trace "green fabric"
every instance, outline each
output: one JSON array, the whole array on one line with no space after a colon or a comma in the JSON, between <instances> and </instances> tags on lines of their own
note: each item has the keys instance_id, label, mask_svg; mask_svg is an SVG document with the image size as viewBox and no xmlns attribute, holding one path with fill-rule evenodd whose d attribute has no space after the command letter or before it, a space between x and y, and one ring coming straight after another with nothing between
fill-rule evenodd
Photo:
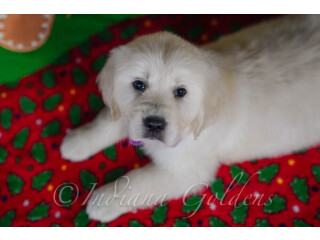
<instances>
[{"instance_id":1,"label":"green fabric","mask_svg":"<svg viewBox=\"0 0 320 240\"><path fill-rule=\"evenodd\" d=\"M35 51L24 53L16 53L0 47L0 84L4 83L15 82L21 78L32 73L49 64L59 57L62 53L86 40L93 34L103 30L105 27L123 20L137 16L137 15L122 14L124 15L116 14L81 14L69 15L61 14L55 16L55 18L51 34L47 42L41 47Z\"/></svg>"}]
</instances>

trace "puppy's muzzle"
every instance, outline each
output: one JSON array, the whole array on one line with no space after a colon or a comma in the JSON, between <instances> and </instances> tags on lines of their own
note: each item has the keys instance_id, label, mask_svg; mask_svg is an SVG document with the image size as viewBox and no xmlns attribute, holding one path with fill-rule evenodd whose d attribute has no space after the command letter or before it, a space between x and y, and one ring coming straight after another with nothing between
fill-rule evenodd
<instances>
[{"instance_id":1,"label":"puppy's muzzle","mask_svg":"<svg viewBox=\"0 0 320 240\"><path fill-rule=\"evenodd\" d=\"M145 135L145 137L148 138L162 140L162 133L164 130L167 124L164 118L156 116L148 116L150 117L146 117L143 121L146 130Z\"/></svg>"}]
</instances>

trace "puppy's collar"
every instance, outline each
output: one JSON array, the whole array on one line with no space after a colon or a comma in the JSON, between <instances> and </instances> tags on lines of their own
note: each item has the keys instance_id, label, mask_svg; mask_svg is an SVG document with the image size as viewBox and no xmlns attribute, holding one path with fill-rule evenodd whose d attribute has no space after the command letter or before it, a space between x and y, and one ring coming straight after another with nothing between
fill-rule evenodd
<instances>
[{"instance_id":1,"label":"puppy's collar","mask_svg":"<svg viewBox=\"0 0 320 240\"><path fill-rule=\"evenodd\" d=\"M129 139L129 143L134 146L139 146L143 145L143 142L139 141L135 141L130 138Z\"/></svg>"}]
</instances>

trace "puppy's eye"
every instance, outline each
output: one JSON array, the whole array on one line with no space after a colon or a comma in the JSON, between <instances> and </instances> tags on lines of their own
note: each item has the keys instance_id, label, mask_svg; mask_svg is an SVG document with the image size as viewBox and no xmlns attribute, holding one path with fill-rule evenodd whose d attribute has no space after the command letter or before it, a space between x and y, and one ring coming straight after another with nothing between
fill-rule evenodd
<instances>
[{"instance_id":1,"label":"puppy's eye","mask_svg":"<svg viewBox=\"0 0 320 240\"><path fill-rule=\"evenodd\" d=\"M135 89L140 91L144 91L146 87L144 83L143 82L139 80L135 80L132 84Z\"/></svg>"},{"instance_id":2,"label":"puppy's eye","mask_svg":"<svg viewBox=\"0 0 320 240\"><path fill-rule=\"evenodd\" d=\"M174 91L174 96L177 97L181 98L185 96L187 92L185 88L179 88Z\"/></svg>"}]
</instances>

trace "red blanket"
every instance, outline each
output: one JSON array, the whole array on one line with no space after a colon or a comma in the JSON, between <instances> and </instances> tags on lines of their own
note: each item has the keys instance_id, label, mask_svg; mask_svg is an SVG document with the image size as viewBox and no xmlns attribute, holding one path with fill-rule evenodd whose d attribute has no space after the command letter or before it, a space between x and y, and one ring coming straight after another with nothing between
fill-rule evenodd
<instances>
[{"instance_id":1,"label":"red blanket","mask_svg":"<svg viewBox=\"0 0 320 240\"><path fill-rule=\"evenodd\" d=\"M53 64L23 79L16 85L4 85L0 87L0 226L320 226L320 149L315 147L273 159L257 159L230 166L222 165L216 175L216 180L200 193L185 199L175 199L161 206L126 214L107 224L89 220L85 212L84 202L94 182L99 186L106 182L110 182L134 168L141 167L148 162L141 149L131 146L126 139L108 148L90 159L79 163L73 163L61 158L59 147L68 130L91 120L103 106L95 81L97 73L103 65L111 48L127 42L136 36L162 30L173 31L193 42L200 44L215 40L224 34L232 32L267 17L254 15L228 16L197 15L185 16L181 15L163 16L145 16L113 26L96 35L80 46L66 53Z\"/></svg>"}]
</instances>

